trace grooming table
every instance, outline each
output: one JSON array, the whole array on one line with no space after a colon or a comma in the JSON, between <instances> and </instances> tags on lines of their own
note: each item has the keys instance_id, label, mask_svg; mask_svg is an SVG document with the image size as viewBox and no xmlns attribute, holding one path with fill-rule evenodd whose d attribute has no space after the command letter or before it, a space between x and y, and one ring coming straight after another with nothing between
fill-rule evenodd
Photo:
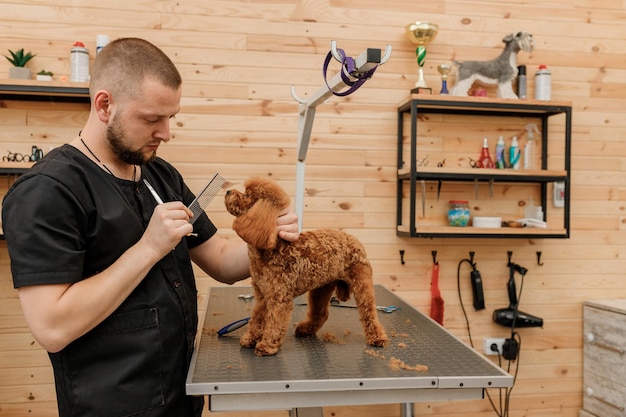
<instances>
[{"instance_id":1,"label":"grooming table","mask_svg":"<svg viewBox=\"0 0 626 417\"><path fill-rule=\"evenodd\" d=\"M256 357L253 349L239 347L239 339L246 327L220 337L215 333L223 326L249 316L254 301L241 296L252 294L251 287L215 287L210 290L203 329L195 350L187 379L186 388L188 395L207 395L209 411L290 410L292 416L322 416L324 406L402 403L402 416L412 416L413 402L482 399L484 388L511 387L513 377L455 337L445 329L380 285L376 285L376 300L378 306L394 306L399 308L388 313L379 310L378 315L391 341L387 348L376 348L366 345L357 309L331 307L329 320L314 338L295 338L293 324L278 355L266 357ZM295 301L292 323L296 323L306 316L306 294ZM423 373L409 368L424 364L429 369ZM342 305L354 304L353 298Z\"/></svg>"}]
</instances>

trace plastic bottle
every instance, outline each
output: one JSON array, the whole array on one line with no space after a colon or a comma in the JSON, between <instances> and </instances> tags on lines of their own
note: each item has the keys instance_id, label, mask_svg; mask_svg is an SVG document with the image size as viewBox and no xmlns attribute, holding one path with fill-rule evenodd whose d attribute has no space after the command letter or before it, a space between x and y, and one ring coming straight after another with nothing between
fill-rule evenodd
<instances>
[{"instance_id":1,"label":"plastic bottle","mask_svg":"<svg viewBox=\"0 0 626 417\"><path fill-rule=\"evenodd\" d=\"M539 133L539 131L536 124L530 123L525 126L527 133L527 142L524 149L524 169L535 169L535 148L536 146L534 136L535 132Z\"/></svg>"},{"instance_id":2,"label":"plastic bottle","mask_svg":"<svg viewBox=\"0 0 626 417\"><path fill-rule=\"evenodd\" d=\"M108 35L100 34L96 36L96 54L98 54L101 50L105 46L109 43L109 39L110 40Z\"/></svg>"},{"instance_id":3,"label":"plastic bottle","mask_svg":"<svg viewBox=\"0 0 626 417\"><path fill-rule=\"evenodd\" d=\"M493 161L490 156L488 144L488 139L484 137L483 145L480 156L478 162L478 166L484 168L494 168L495 166L494 162Z\"/></svg>"},{"instance_id":4,"label":"plastic bottle","mask_svg":"<svg viewBox=\"0 0 626 417\"><path fill-rule=\"evenodd\" d=\"M75 42L71 50L70 58L71 70L70 81L75 82L89 82L89 53L82 42Z\"/></svg>"},{"instance_id":5,"label":"plastic bottle","mask_svg":"<svg viewBox=\"0 0 626 417\"><path fill-rule=\"evenodd\" d=\"M551 72L548 70L546 65L542 64L538 66L538 70L535 74L535 100L542 100L546 101L551 100Z\"/></svg>"},{"instance_id":6,"label":"plastic bottle","mask_svg":"<svg viewBox=\"0 0 626 417\"><path fill-rule=\"evenodd\" d=\"M504 169L505 167L504 151L505 145L504 140L502 135L500 135L496 146L496 168L500 169Z\"/></svg>"},{"instance_id":7,"label":"plastic bottle","mask_svg":"<svg viewBox=\"0 0 626 417\"><path fill-rule=\"evenodd\" d=\"M526 67L527 66L523 65L518 66L517 89L517 95L519 99L527 99L527 84Z\"/></svg>"},{"instance_id":8,"label":"plastic bottle","mask_svg":"<svg viewBox=\"0 0 626 417\"><path fill-rule=\"evenodd\" d=\"M519 161L521 154L518 144L517 137L513 136L510 148L509 149L509 164L512 169L516 169L517 171L520 167L520 163Z\"/></svg>"}]
</instances>

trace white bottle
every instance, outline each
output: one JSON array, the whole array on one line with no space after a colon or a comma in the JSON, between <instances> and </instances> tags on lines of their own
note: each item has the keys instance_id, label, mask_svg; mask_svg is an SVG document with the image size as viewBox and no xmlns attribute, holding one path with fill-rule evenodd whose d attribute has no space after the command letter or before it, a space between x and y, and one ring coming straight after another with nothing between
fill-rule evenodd
<instances>
[{"instance_id":1,"label":"white bottle","mask_svg":"<svg viewBox=\"0 0 626 417\"><path fill-rule=\"evenodd\" d=\"M543 64L539 65L538 70L535 74L535 99L538 100L547 101L551 100L551 72L548 70L546 65Z\"/></svg>"},{"instance_id":2,"label":"white bottle","mask_svg":"<svg viewBox=\"0 0 626 417\"><path fill-rule=\"evenodd\" d=\"M98 54L101 50L103 48L108 44L110 39L108 35L101 34L96 36L96 54Z\"/></svg>"},{"instance_id":3,"label":"white bottle","mask_svg":"<svg viewBox=\"0 0 626 417\"><path fill-rule=\"evenodd\" d=\"M527 133L528 140L524 149L524 169L528 169L531 170L535 169L535 148L536 146L534 136L535 132L539 133L539 131L536 124L530 123L525 126Z\"/></svg>"},{"instance_id":4,"label":"white bottle","mask_svg":"<svg viewBox=\"0 0 626 417\"><path fill-rule=\"evenodd\" d=\"M89 82L89 53L82 42L75 42L71 50L70 59L71 68L71 72L70 81L75 82Z\"/></svg>"}]
</instances>

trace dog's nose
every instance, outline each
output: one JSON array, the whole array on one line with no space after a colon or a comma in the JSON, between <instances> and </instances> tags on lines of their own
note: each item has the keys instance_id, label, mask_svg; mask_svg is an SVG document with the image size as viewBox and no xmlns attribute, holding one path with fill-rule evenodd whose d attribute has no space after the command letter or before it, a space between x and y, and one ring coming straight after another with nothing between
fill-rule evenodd
<instances>
[{"instance_id":1,"label":"dog's nose","mask_svg":"<svg viewBox=\"0 0 626 417\"><path fill-rule=\"evenodd\" d=\"M231 190L227 190L225 194L228 195L231 193Z\"/></svg>"}]
</instances>

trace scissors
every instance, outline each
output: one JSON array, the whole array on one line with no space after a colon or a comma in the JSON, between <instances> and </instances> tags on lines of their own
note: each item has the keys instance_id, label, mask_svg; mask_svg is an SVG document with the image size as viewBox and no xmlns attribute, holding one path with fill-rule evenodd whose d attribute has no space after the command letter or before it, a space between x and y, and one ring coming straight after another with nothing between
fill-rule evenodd
<instances>
[{"instance_id":1,"label":"scissors","mask_svg":"<svg viewBox=\"0 0 626 417\"><path fill-rule=\"evenodd\" d=\"M382 311L386 313L391 313L397 310L399 310L402 308L391 305L392 306L378 306L375 308L379 311Z\"/></svg>"},{"instance_id":2,"label":"scissors","mask_svg":"<svg viewBox=\"0 0 626 417\"><path fill-rule=\"evenodd\" d=\"M429 155L426 155L424 158L416 160L416 166L419 167L427 167L429 162Z\"/></svg>"},{"instance_id":3,"label":"scissors","mask_svg":"<svg viewBox=\"0 0 626 417\"><path fill-rule=\"evenodd\" d=\"M349 308L357 308L357 306L356 305L346 304L341 304L340 302L337 298L333 297L332 297L330 301L330 305L334 307ZM376 306L377 311L382 311L386 313L391 313L397 310L400 310L400 307L392 306Z\"/></svg>"},{"instance_id":4,"label":"scissors","mask_svg":"<svg viewBox=\"0 0 626 417\"><path fill-rule=\"evenodd\" d=\"M440 178L438 181L436 198L438 202L440 196L442 185L442 181ZM437 167L442 168L440 167L445 167L445 157L443 160L437 163Z\"/></svg>"}]
</instances>

